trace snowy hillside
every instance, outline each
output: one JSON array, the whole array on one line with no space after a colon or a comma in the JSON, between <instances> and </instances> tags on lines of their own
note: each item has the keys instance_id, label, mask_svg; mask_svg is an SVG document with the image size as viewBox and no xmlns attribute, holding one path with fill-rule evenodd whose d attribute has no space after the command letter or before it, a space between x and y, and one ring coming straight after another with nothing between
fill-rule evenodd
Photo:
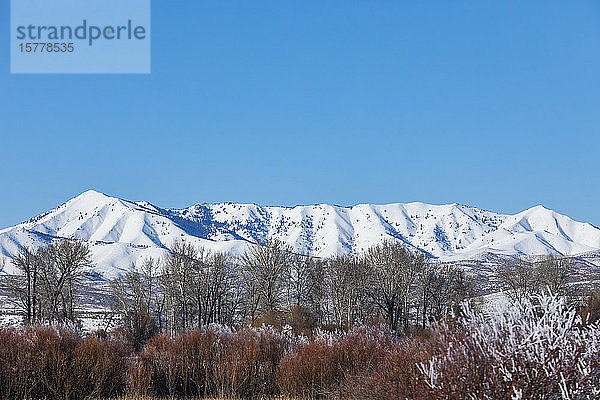
<instances>
[{"instance_id":1,"label":"snowy hillside","mask_svg":"<svg viewBox=\"0 0 600 400\"><path fill-rule=\"evenodd\" d=\"M147 257L161 257L176 238L213 249L239 254L250 244L268 238L278 238L290 244L298 251L322 257L353 252L360 252L386 238L402 241L405 245L425 252L434 257L451 260L475 257L482 253L513 254L577 254L600 249L600 229L586 223L581 223L542 207L538 206L514 215L504 215L458 204L436 205L417 203L378 205L363 204L352 207L342 207L323 204L310 206L282 207L264 207L251 204L200 204L184 209L162 209L146 202L133 202L107 196L94 191L88 191L60 206L27 222L0 231L0 251L4 257L12 257L22 245L35 246L48 243L58 238L76 238L90 243L98 271L111 276L129 267L131 263Z\"/></svg>"}]
</instances>

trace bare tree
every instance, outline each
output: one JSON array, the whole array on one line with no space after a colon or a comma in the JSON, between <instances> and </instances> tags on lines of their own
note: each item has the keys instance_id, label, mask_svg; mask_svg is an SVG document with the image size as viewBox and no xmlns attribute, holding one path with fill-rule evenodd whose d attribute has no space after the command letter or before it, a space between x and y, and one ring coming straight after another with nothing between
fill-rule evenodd
<instances>
[{"instance_id":1,"label":"bare tree","mask_svg":"<svg viewBox=\"0 0 600 400\"><path fill-rule=\"evenodd\" d=\"M569 284L573 276L574 261L571 257L567 257L552 255L541 256L534 264L539 275L539 281L541 286L550 290L552 293L567 297L571 297L574 293Z\"/></svg>"},{"instance_id":2,"label":"bare tree","mask_svg":"<svg viewBox=\"0 0 600 400\"><path fill-rule=\"evenodd\" d=\"M504 262L496 271L496 278L507 296L513 301L520 301L526 297L538 291L540 287L539 275L531 262L522 257L512 257Z\"/></svg>"},{"instance_id":3,"label":"bare tree","mask_svg":"<svg viewBox=\"0 0 600 400\"><path fill-rule=\"evenodd\" d=\"M156 261L151 258L143 260L139 268L136 264L132 264L129 270L120 277L113 279L110 284L115 310L121 313L126 313L130 311L135 311L144 312L157 318L157 324L160 316L162 308L161 301L161 296L158 285L155 281L158 268Z\"/></svg>"},{"instance_id":4,"label":"bare tree","mask_svg":"<svg viewBox=\"0 0 600 400\"><path fill-rule=\"evenodd\" d=\"M405 330L408 329L410 315L410 304L413 297L416 279L422 271L427 261L425 255L421 253L411 253L398 242L386 241L370 248L365 255L365 261L368 267L368 287L367 292L369 296L386 317L392 330L397 330L401 321Z\"/></svg>"},{"instance_id":5,"label":"bare tree","mask_svg":"<svg viewBox=\"0 0 600 400\"><path fill-rule=\"evenodd\" d=\"M464 270L459 267L450 265L442 265L431 263L426 266L419 279L419 284L421 292L421 316L422 326L425 327L427 323L437 320L442 317L458 311L460 303L473 295L474 285L472 278L466 274Z\"/></svg>"},{"instance_id":6,"label":"bare tree","mask_svg":"<svg viewBox=\"0 0 600 400\"><path fill-rule=\"evenodd\" d=\"M12 301L23 313L24 323L28 325L39 321L39 290L38 286L39 264L34 251L24 246L12 260L12 264L16 267L18 274L7 278L6 286L9 296Z\"/></svg>"},{"instance_id":7,"label":"bare tree","mask_svg":"<svg viewBox=\"0 0 600 400\"><path fill-rule=\"evenodd\" d=\"M83 276L86 269L92 267L91 254L89 249L86 244L78 241L73 241L63 240L57 244L51 245L47 248L53 255L55 259L55 264L58 270L60 278L59 280L62 290L61 297L66 318L71 321L75 321L75 297L77 289L77 285Z\"/></svg>"},{"instance_id":8,"label":"bare tree","mask_svg":"<svg viewBox=\"0 0 600 400\"><path fill-rule=\"evenodd\" d=\"M233 278L228 256L224 253L212 252L199 248L196 260L192 266L192 273L191 282L194 294L194 306L196 314L196 321L198 326L216 322L221 323L230 322L234 319L232 313L235 312L234 300L232 300Z\"/></svg>"},{"instance_id":9,"label":"bare tree","mask_svg":"<svg viewBox=\"0 0 600 400\"><path fill-rule=\"evenodd\" d=\"M192 275L196 263L198 258L198 251L191 244L180 241L175 241L172 246L170 253L164 264L161 279L166 301L167 323L170 333L173 334L178 330L185 329L191 325L194 313L192 307L193 292Z\"/></svg>"},{"instance_id":10,"label":"bare tree","mask_svg":"<svg viewBox=\"0 0 600 400\"><path fill-rule=\"evenodd\" d=\"M139 349L156 333L162 329L162 319L163 297L155 282L158 266L154 259L150 258L143 261L139 269L135 264L122 276L112 280L110 284L113 301L112 308L120 317L120 330L135 348Z\"/></svg>"},{"instance_id":11,"label":"bare tree","mask_svg":"<svg viewBox=\"0 0 600 400\"><path fill-rule=\"evenodd\" d=\"M89 248L83 243L76 241L66 240L38 248L35 252L30 249L22 249L12 262L20 273L16 277L11 277L8 287L14 298L21 306L26 324L43 321L52 322L76 321L76 298L80 282L87 268L92 267Z\"/></svg>"},{"instance_id":12,"label":"bare tree","mask_svg":"<svg viewBox=\"0 0 600 400\"><path fill-rule=\"evenodd\" d=\"M161 288L165 301L167 326L170 333L195 326L199 327L213 322L224 323L231 323L235 320L240 300L239 291L236 291L238 284L229 257L223 253L209 251L203 248L196 248L190 244L178 241L173 244L171 251L164 264L160 278Z\"/></svg>"},{"instance_id":13,"label":"bare tree","mask_svg":"<svg viewBox=\"0 0 600 400\"><path fill-rule=\"evenodd\" d=\"M308 285L310 289L307 292L306 305L316 318L316 322L319 324L324 324L330 314L330 302L329 300L331 291L328 285L327 268L327 261L319 259L311 258L308 270Z\"/></svg>"},{"instance_id":14,"label":"bare tree","mask_svg":"<svg viewBox=\"0 0 600 400\"><path fill-rule=\"evenodd\" d=\"M569 285L573 275L573 259L566 257L551 255L547 255L541 256L536 259L528 259L521 257L515 257L507 261L497 270L496 277L499 283L511 300L518 301L533 294L539 293L545 290L549 290L553 293L567 297L571 301L574 294L573 288Z\"/></svg>"},{"instance_id":15,"label":"bare tree","mask_svg":"<svg viewBox=\"0 0 600 400\"><path fill-rule=\"evenodd\" d=\"M288 300L289 306L293 305L301 307L306 307L312 295L313 289L318 282L315 281L316 276L315 274L318 263L317 259L306 255L298 254L292 254L289 274L289 302Z\"/></svg>"},{"instance_id":16,"label":"bare tree","mask_svg":"<svg viewBox=\"0 0 600 400\"><path fill-rule=\"evenodd\" d=\"M326 263L327 273L327 283L330 293L334 322L341 327L348 328L357 323L361 323L367 315L365 311L366 300L365 287L367 283L367 273L364 262L361 258L349 255L332 258Z\"/></svg>"},{"instance_id":17,"label":"bare tree","mask_svg":"<svg viewBox=\"0 0 600 400\"><path fill-rule=\"evenodd\" d=\"M293 252L290 246L279 240L270 240L251 247L244 255L241 261L246 288L247 304L250 308L250 317L254 320L256 311L263 313L280 311L286 303L286 292L290 269L293 259Z\"/></svg>"}]
</instances>

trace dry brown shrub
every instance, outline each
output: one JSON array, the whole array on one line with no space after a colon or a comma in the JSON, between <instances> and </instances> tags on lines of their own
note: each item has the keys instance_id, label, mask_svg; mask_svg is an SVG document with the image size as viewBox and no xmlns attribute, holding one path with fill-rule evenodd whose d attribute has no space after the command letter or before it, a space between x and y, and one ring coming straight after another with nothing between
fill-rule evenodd
<instances>
[{"instance_id":1,"label":"dry brown shrub","mask_svg":"<svg viewBox=\"0 0 600 400\"><path fill-rule=\"evenodd\" d=\"M398 339L388 331L376 328L361 327L344 334L324 334L318 335L313 339L300 343L285 354L278 368L278 383L282 393L286 395L307 398L311 398L345 396L352 392L351 387L354 383L365 379L375 372L379 363L397 347Z\"/></svg>"},{"instance_id":2,"label":"dry brown shrub","mask_svg":"<svg viewBox=\"0 0 600 400\"><path fill-rule=\"evenodd\" d=\"M19 329L0 330L0 398L5 399L30 398L57 399L80 399L92 397L107 397L119 395L124 392L124 382L131 351L122 342L112 339L100 339L94 336L84 339L74 330L68 328L35 326Z\"/></svg>"},{"instance_id":3,"label":"dry brown shrub","mask_svg":"<svg viewBox=\"0 0 600 400\"><path fill-rule=\"evenodd\" d=\"M243 397L268 396L277 395L279 391L276 378L277 368L285 351L289 344L289 340L281 334L271 329L258 329L244 328L232 334L223 335L218 362L214 366L214 377L217 390L216 395L224 396Z\"/></svg>"},{"instance_id":4,"label":"dry brown shrub","mask_svg":"<svg viewBox=\"0 0 600 400\"><path fill-rule=\"evenodd\" d=\"M145 363L136 358L130 364L126 377L126 391L132 398L145 398L151 392L152 386L152 377L151 372Z\"/></svg>"},{"instance_id":5,"label":"dry brown shrub","mask_svg":"<svg viewBox=\"0 0 600 400\"><path fill-rule=\"evenodd\" d=\"M36 393L39 384L37 372L37 366L32 357L33 342L28 339L28 333L21 330L11 329L2 329L0 333L0 398L7 399L27 398Z\"/></svg>"},{"instance_id":6,"label":"dry brown shrub","mask_svg":"<svg viewBox=\"0 0 600 400\"><path fill-rule=\"evenodd\" d=\"M136 365L137 367L146 371L150 378L151 385L149 391L151 394L160 396L165 395L167 396L175 393L176 370L177 356L175 347L172 342L171 338L165 334L161 334L152 338L140 353ZM131 377L136 377L143 374L131 371L128 375ZM127 387L137 387L136 382L129 382Z\"/></svg>"},{"instance_id":7,"label":"dry brown shrub","mask_svg":"<svg viewBox=\"0 0 600 400\"><path fill-rule=\"evenodd\" d=\"M337 347L336 343L325 338L320 338L300 344L293 350L285 354L280 363L277 373L277 381L281 392L285 395L303 398L317 398L339 393L343 378L342 361L342 356Z\"/></svg>"},{"instance_id":8,"label":"dry brown shrub","mask_svg":"<svg viewBox=\"0 0 600 400\"><path fill-rule=\"evenodd\" d=\"M428 399L420 373L417 366L419 362L424 362L428 359L428 355L424 347L415 341L408 341L395 347L378 360L375 369L365 376L355 376L348 379L347 391L352 398L369 399L382 399L386 398L403 399Z\"/></svg>"},{"instance_id":9,"label":"dry brown shrub","mask_svg":"<svg viewBox=\"0 0 600 400\"><path fill-rule=\"evenodd\" d=\"M107 339L101 340L95 337L88 337L74 349L72 373L74 398L107 398L125 392L125 380L129 364L129 359L132 353L131 349L121 341L113 339Z\"/></svg>"},{"instance_id":10,"label":"dry brown shrub","mask_svg":"<svg viewBox=\"0 0 600 400\"><path fill-rule=\"evenodd\" d=\"M146 312L144 311L132 311L125 314L122 319L118 328L113 331L113 335L120 337L127 341L128 344L134 348L136 352L141 350L142 347L154 336L159 333L159 330L155 318Z\"/></svg>"},{"instance_id":11,"label":"dry brown shrub","mask_svg":"<svg viewBox=\"0 0 600 400\"><path fill-rule=\"evenodd\" d=\"M593 292L588 295L585 307L578 311L578 315L580 316L582 321L584 325L592 324L600 320L600 296L597 292Z\"/></svg>"},{"instance_id":12,"label":"dry brown shrub","mask_svg":"<svg viewBox=\"0 0 600 400\"><path fill-rule=\"evenodd\" d=\"M315 315L307 308L296 305L291 307L286 315L285 321L292 329L295 334L300 334L306 336L311 336L314 330L317 326L317 319Z\"/></svg>"},{"instance_id":13,"label":"dry brown shrub","mask_svg":"<svg viewBox=\"0 0 600 400\"><path fill-rule=\"evenodd\" d=\"M250 397L277 394L276 374L277 366L289 341L281 334L271 329L244 328L236 331L215 327L181 333L172 339L165 335L160 335L153 338L142 351L129 373L129 387L132 394L137 393L165 396L219 396Z\"/></svg>"},{"instance_id":14,"label":"dry brown shrub","mask_svg":"<svg viewBox=\"0 0 600 400\"><path fill-rule=\"evenodd\" d=\"M253 321L252 326L258 328L265 326L269 326L277 329L281 329L285 323L285 315L279 311L271 310L267 312L262 316Z\"/></svg>"},{"instance_id":15,"label":"dry brown shrub","mask_svg":"<svg viewBox=\"0 0 600 400\"><path fill-rule=\"evenodd\" d=\"M67 328L38 327L31 330L31 337L34 343L33 352L33 358L38 368L37 374L40 381L40 391L39 396L44 396L50 399L68 399L75 390L73 352L82 339L75 331Z\"/></svg>"}]
</instances>

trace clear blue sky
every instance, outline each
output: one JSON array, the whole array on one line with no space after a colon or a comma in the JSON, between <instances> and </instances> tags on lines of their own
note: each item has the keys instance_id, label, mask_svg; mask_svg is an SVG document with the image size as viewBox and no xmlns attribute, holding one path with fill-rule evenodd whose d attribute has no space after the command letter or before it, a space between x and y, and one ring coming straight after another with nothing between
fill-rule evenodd
<instances>
[{"instance_id":1,"label":"clear blue sky","mask_svg":"<svg viewBox=\"0 0 600 400\"><path fill-rule=\"evenodd\" d=\"M9 1L4 1L1 10L0 81L0 227L10 226L51 208L89 188L134 200L147 200L163 207L183 207L198 202L253 202L266 205L383 203L417 201L436 203L458 202L510 214L540 203L577 219L600 225L600 2L596 1L258 1L152 1L152 75L9 75Z\"/></svg>"}]
</instances>

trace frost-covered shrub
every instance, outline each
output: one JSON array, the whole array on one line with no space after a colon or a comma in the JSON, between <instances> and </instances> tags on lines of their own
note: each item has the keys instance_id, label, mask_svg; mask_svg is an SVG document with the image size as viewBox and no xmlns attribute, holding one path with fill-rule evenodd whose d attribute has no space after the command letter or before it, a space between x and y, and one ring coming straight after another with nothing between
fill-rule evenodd
<instances>
[{"instance_id":1,"label":"frost-covered shrub","mask_svg":"<svg viewBox=\"0 0 600 400\"><path fill-rule=\"evenodd\" d=\"M516 399L592 399L600 397L600 377L597 372L600 367L600 331L595 325L583 326L575 311L567 307L562 299L548 294L497 309L487 316L476 312L465 305L460 321L464 327L459 332L441 327L437 333L438 341L435 345L435 354L428 362L420 364L426 390L431 398Z\"/></svg>"}]
</instances>

